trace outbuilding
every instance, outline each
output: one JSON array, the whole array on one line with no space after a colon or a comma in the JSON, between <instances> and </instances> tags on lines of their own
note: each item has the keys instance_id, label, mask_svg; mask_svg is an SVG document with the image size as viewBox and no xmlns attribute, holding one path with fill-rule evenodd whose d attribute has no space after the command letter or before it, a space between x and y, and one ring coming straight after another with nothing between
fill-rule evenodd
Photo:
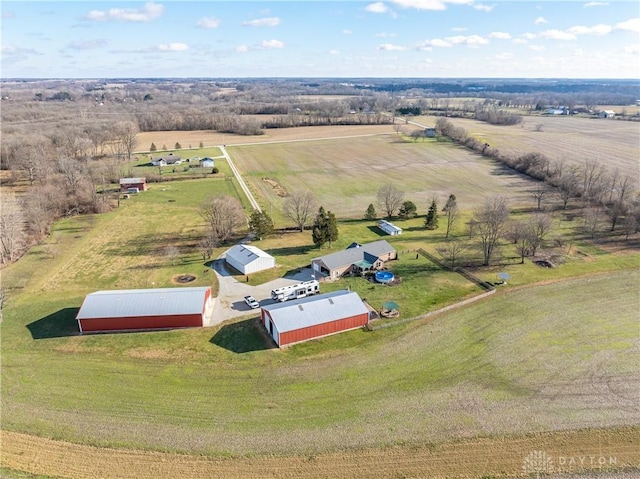
<instances>
[{"instance_id":1,"label":"outbuilding","mask_svg":"<svg viewBox=\"0 0 640 479\"><path fill-rule=\"evenodd\" d=\"M349 330L356 329L366 325L369 319L369 310L357 293L343 290L333 292L275 304L263 306L261 310L261 320L268 333L279 347L287 346L292 344L326 336Z\"/></svg>"},{"instance_id":2,"label":"outbuilding","mask_svg":"<svg viewBox=\"0 0 640 479\"><path fill-rule=\"evenodd\" d=\"M199 166L204 168L213 167L215 166L214 160L212 158L206 157L199 160Z\"/></svg>"},{"instance_id":3,"label":"outbuilding","mask_svg":"<svg viewBox=\"0 0 640 479\"><path fill-rule=\"evenodd\" d=\"M389 235L399 235L402 233L402 229L389 222L385 220L379 220L378 223L378 227L382 230Z\"/></svg>"},{"instance_id":4,"label":"outbuilding","mask_svg":"<svg viewBox=\"0 0 640 479\"><path fill-rule=\"evenodd\" d=\"M243 274L249 274L275 267L275 258L267 253L256 247L251 245L245 245L242 244L231 247L226 253L226 262L231 266Z\"/></svg>"},{"instance_id":5,"label":"outbuilding","mask_svg":"<svg viewBox=\"0 0 640 479\"><path fill-rule=\"evenodd\" d=\"M76 317L81 333L92 332L134 331L198 327L202 327L212 314L213 306L210 287L189 287L187 288L167 288L124 290L112 290L98 291L87 295Z\"/></svg>"},{"instance_id":6,"label":"outbuilding","mask_svg":"<svg viewBox=\"0 0 640 479\"><path fill-rule=\"evenodd\" d=\"M146 191L147 187L146 178L122 178L119 180L120 188L121 192L129 192L133 190L137 190L136 192L142 191Z\"/></svg>"}]
</instances>

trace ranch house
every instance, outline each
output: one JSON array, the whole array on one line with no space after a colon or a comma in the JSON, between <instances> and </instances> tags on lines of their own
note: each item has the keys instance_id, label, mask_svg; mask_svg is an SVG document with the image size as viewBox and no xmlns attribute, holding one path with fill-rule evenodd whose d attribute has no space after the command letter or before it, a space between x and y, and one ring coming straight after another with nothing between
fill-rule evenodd
<instances>
[{"instance_id":1,"label":"ranch house","mask_svg":"<svg viewBox=\"0 0 640 479\"><path fill-rule=\"evenodd\" d=\"M352 243L346 250L337 252L313 259L311 264L316 279L322 279L335 280L346 274L361 274L367 272L376 271L382 269L387 261L397 259L397 251L385 240L381 240L362 245L357 243Z\"/></svg>"},{"instance_id":2,"label":"ranch house","mask_svg":"<svg viewBox=\"0 0 640 479\"><path fill-rule=\"evenodd\" d=\"M177 165L182 163L182 158L178 155L173 154L175 153L170 153L163 156L151 157L151 164L154 166L160 166Z\"/></svg>"}]
</instances>

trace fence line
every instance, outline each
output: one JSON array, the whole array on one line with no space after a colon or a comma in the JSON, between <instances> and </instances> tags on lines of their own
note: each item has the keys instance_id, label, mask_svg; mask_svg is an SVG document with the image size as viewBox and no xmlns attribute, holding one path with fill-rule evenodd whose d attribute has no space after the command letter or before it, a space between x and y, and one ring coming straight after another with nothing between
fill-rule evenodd
<instances>
[{"instance_id":1,"label":"fence line","mask_svg":"<svg viewBox=\"0 0 640 479\"><path fill-rule=\"evenodd\" d=\"M406 318L378 325L368 325L368 329L375 330L389 327L417 320L425 319L435 315L440 314L485 298L495 293L496 289L493 285L479 278L472 273L461 267L451 268L436 257L422 248L411 250L404 250L399 253L404 253L417 252L428 259L435 264L443 269L456 272L486 291L474 297L469 298L434 311L410 318Z\"/></svg>"}]
</instances>

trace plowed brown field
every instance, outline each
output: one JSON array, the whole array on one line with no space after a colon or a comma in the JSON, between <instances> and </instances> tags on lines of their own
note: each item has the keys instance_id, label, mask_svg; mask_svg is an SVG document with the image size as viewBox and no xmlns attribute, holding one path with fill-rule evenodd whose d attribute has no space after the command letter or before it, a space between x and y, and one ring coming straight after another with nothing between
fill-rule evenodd
<instances>
[{"instance_id":1,"label":"plowed brown field","mask_svg":"<svg viewBox=\"0 0 640 479\"><path fill-rule=\"evenodd\" d=\"M618 429L574 431L503 438L488 438L439 444L358 450L310 456L231 458L219 458L119 449L107 449L58 441L11 432L2 432L2 465L10 469L65 478L136 478L140 479L183 478L193 479L218 477L227 479L256 477L269 478L434 478L520 477L539 472L581 472L605 469L619 470L638 467L640 460L640 428L622 428ZM535 451L542 451L549 462L536 470L530 462L525 464L525 459Z\"/></svg>"}]
</instances>

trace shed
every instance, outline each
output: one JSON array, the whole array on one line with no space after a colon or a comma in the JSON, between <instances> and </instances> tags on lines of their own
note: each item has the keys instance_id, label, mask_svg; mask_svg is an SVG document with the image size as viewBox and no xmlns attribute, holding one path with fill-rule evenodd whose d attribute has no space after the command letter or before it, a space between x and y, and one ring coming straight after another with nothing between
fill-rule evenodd
<instances>
[{"instance_id":1,"label":"shed","mask_svg":"<svg viewBox=\"0 0 640 479\"><path fill-rule=\"evenodd\" d=\"M121 191L126 192L130 191L132 189L137 189L137 191L143 191L147 190L146 178L121 178L119 181Z\"/></svg>"},{"instance_id":2,"label":"shed","mask_svg":"<svg viewBox=\"0 0 640 479\"><path fill-rule=\"evenodd\" d=\"M232 247L226 253L226 262L231 266L243 274L249 274L275 267L275 258L267 253L256 247L251 245L244 245L240 244Z\"/></svg>"},{"instance_id":3,"label":"shed","mask_svg":"<svg viewBox=\"0 0 640 479\"><path fill-rule=\"evenodd\" d=\"M437 133L436 129L432 127L426 127L424 131L425 136L429 138L432 138L436 137Z\"/></svg>"},{"instance_id":4,"label":"shed","mask_svg":"<svg viewBox=\"0 0 640 479\"><path fill-rule=\"evenodd\" d=\"M202 167L214 167L215 164L213 159L211 158L206 157L199 160L199 166Z\"/></svg>"},{"instance_id":5,"label":"shed","mask_svg":"<svg viewBox=\"0 0 640 479\"><path fill-rule=\"evenodd\" d=\"M599 113L600 118L614 118L615 116L615 112L612 110L604 110Z\"/></svg>"},{"instance_id":6,"label":"shed","mask_svg":"<svg viewBox=\"0 0 640 479\"><path fill-rule=\"evenodd\" d=\"M402 233L402 229L385 220L379 220L378 223L378 227L386 233L390 235L399 235Z\"/></svg>"},{"instance_id":7,"label":"shed","mask_svg":"<svg viewBox=\"0 0 640 479\"><path fill-rule=\"evenodd\" d=\"M202 327L212 312L213 306L210 287L189 287L187 288L168 288L98 291L87 295L76 317L81 332L133 331L182 328L189 327Z\"/></svg>"},{"instance_id":8,"label":"shed","mask_svg":"<svg viewBox=\"0 0 640 479\"><path fill-rule=\"evenodd\" d=\"M296 343L330 335L349 330L359 328L367 324L369 319L369 310L357 293L344 290L340 290L329 293L265 306L261 310L261 321L269 334L279 347L287 346Z\"/></svg>"}]
</instances>

